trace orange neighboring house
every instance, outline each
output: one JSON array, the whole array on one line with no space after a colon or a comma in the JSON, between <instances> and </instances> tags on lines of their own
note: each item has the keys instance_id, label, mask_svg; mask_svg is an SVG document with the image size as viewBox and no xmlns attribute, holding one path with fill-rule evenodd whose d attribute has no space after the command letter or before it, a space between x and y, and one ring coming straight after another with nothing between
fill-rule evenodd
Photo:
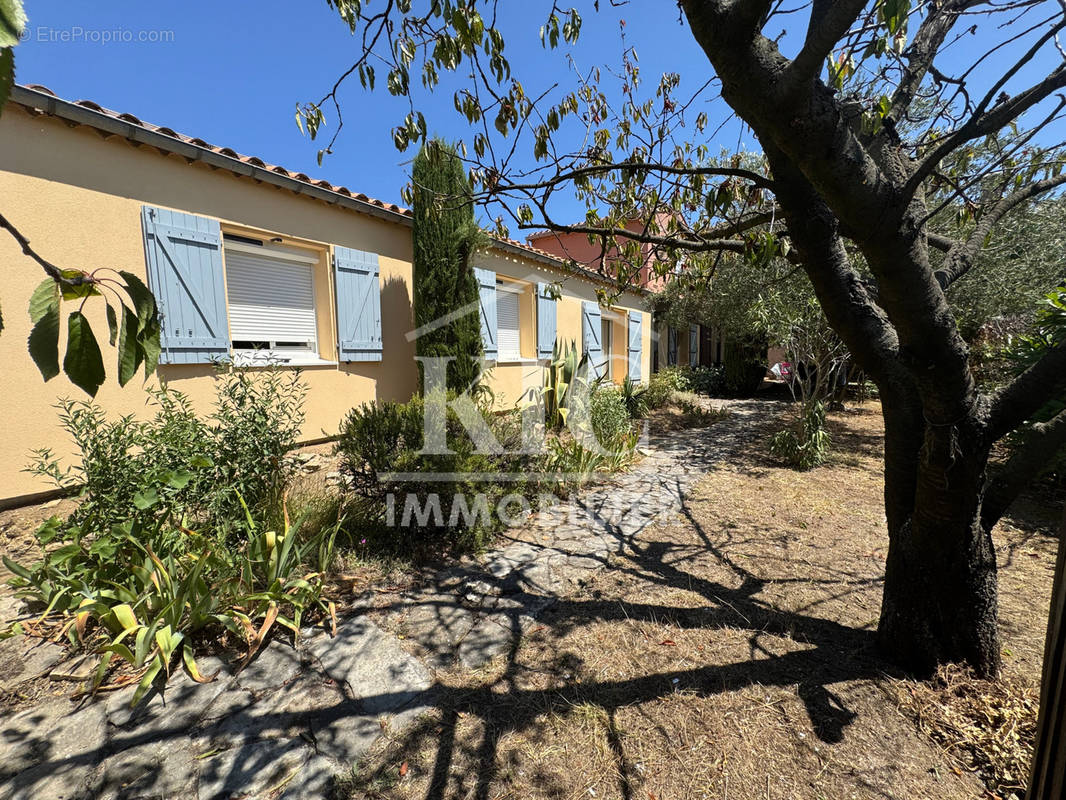
<instances>
[{"instance_id":1,"label":"orange neighboring house","mask_svg":"<svg viewBox=\"0 0 1066 800\"><path fill-rule=\"evenodd\" d=\"M657 372L661 367L674 365L709 366L722 364L724 356L724 339L719 328L696 324L690 325L686 331L654 320L652 330L652 371ZM584 270L603 275L615 274L610 262L620 258L617 248L608 249L607 268L603 268L603 250L599 243L590 240L587 234L544 231L531 234L526 238L530 245L540 250L573 262ZM639 288L652 292L662 291L668 279L654 271L653 245L641 243L642 263L635 283ZM638 231L643 225L642 221L634 220L626 225L628 230Z\"/></svg>"}]
</instances>

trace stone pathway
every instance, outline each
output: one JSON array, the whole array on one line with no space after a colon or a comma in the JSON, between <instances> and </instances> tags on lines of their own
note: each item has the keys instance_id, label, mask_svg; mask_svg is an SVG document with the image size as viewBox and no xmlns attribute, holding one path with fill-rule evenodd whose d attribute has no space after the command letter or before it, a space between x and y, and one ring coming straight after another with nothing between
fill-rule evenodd
<instances>
[{"instance_id":1,"label":"stone pathway","mask_svg":"<svg viewBox=\"0 0 1066 800\"><path fill-rule=\"evenodd\" d=\"M55 698L0 722L0 800L183 798L226 800L233 798L316 798L326 796L333 776L348 771L385 731L397 731L433 707L434 670L457 664L474 669L512 648L539 612L576 587L649 524L676 514L691 484L751 434L750 419L776 411L766 401L732 401L730 417L707 429L678 431L654 437L645 448L646 457L629 472L535 515L523 537L489 554L480 565L451 568L377 613L354 616L338 626L336 639L321 630L308 630L296 648L275 641L236 677L218 660L202 659L201 671L219 671L215 681L199 685L182 673L173 675L163 695L155 694L130 711L133 686L74 708L67 699ZM0 652L6 686L40 673L26 666L17 676ZM58 661L59 653L47 649L22 655L49 668Z\"/></svg>"}]
</instances>

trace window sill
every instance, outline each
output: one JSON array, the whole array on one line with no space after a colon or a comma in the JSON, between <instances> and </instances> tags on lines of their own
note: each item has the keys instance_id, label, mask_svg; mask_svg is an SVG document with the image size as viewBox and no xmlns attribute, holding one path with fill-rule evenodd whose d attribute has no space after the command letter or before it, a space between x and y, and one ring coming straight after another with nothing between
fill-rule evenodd
<instances>
[{"instance_id":1,"label":"window sill","mask_svg":"<svg viewBox=\"0 0 1066 800\"><path fill-rule=\"evenodd\" d=\"M498 366L519 365L537 365L543 362L541 359L515 356L505 356L494 359L494 363Z\"/></svg>"},{"instance_id":2,"label":"window sill","mask_svg":"<svg viewBox=\"0 0 1066 800\"><path fill-rule=\"evenodd\" d=\"M293 368L315 366L337 366L338 362L320 358L316 356L304 355L283 356L277 354L232 352L231 357L233 365L237 367L258 367Z\"/></svg>"}]
</instances>

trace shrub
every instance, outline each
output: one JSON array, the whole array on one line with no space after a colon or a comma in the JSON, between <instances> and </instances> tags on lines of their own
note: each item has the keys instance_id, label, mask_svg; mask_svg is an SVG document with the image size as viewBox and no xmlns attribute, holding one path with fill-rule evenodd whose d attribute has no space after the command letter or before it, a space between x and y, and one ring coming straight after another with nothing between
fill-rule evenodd
<instances>
[{"instance_id":1,"label":"shrub","mask_svg":"<svg viewBox=\"0 0 1066 800\"><path fill-rule=\"evenodd\" d=\"M670 402L675 392L688 390L690 386L687 368L672 366L664 368L652 376L644 395L646 403L650 409L660 408Z\"/></svg>"},{"instance_id":2,"label":"shrub","mask_svg":"<svg viewBox=\"0 0 1066 800\"><path fill-rule=\"evenodd\" d=\"M261 530L248 512L233 524L244 531L242 547L226 546L219 531L187 529L168 518L141 517L104 529L93 529L87 521L77 526L52 518L36 532L43 560L29 568L3 557L18 595L45 608L42 619L57 618L73 644L88 647L101 654L92 687L99 686L115 656L143 672L131 703L136 706L161 673L168 675L179 658L194 680L202 680L196 665L192 636L227 629L246 644L245 664L263 643L275 622L298 634L305 616L314 609L333 615L333 605L322 597L321 574L332 558L336 524L304 535L301 520L278 529Z\"/></svg>"},{"instance_id":3,"label":"shrub","mask_svg":"<svg viewBox=\"0 0 1066 800\"><path fill-rule=\"evenodd\" d=\"M127 416L110 421L100 407L88 402L61 401L59 422L72 439L78 455L74 466L63 470L50 449L37 450L29 470L69 489L80 485L83 500L68 522L100 531L143 515L188 518L209 528L224 527L243 517L242 502L258 513L277 506L292 469L283 456L295 445L303 418L302 405L305 391L298 374L272 370L255 372L228 369L217 374L215 409L206 420L196 415L187 396L164 385L151 393L156 414L148 421Z\"/></svg>"},{"instance_id":4,"label":"shrub","mask_svg":"<svg viewBox=\"0 0 1066 800\"><path fill-rule=\"evenodd\" d=\"M493 515L451 516L457 501L472 509L476 495L484 494L490 507L502 496L511 492L529 495L535 487L521 480L504 485L497 481L481 481L481 474L501 472L519 474L539 471L533 455L519 453L521 442L520 412L516 410L500 415L480 413L505 453L481 453L450 406L445 423L448 452L439 454L422 453L425 400L416 397L407 403L370 402L348 412L336 449L341 458L341 471L350 476L352 492L348 500L360 538L372 537L383 548L452 544L464 549L478 549L487 543L498 525ZM417 512L409 517L410 525L394 525L402 521L406 503L433 510L419 521ZM427 480L419 477L428 473L455 476L455 480ZM402 477L404 473L417 475L413 481Z\"/></svg>"},{"instance_id":5,"label":"shrub","mask_svg":"<svg viewBox=\"0 0 1066 800\"><path fill-rule=\"evenodd\" d=\"M696 393L714 397L720 397L726 395L725 369L721 366L696 366L689 371L688 378L690 390Z\"/></svg>"},{"instance_id":6,"label":"shrub","mask_svg":"<svg viewBox=\"0 0 1066 800\"><path fill-rule=\"evenodd\" d=\"M698 402L694 395L680 392L675 398L678 407L685 416L685 424L697 427L708 426L723 419L728 418L731 413L727 407L716 407L706 408Z\"/></svg>"},{"instance_id":7,"label":"shrub","mask_svg":"<svg viewBox=\"0 0 1066 800\"><path fill-rule=\"evenodd\" d=\"M39 451L33 470L63 485L82 484L82 502L68 519L51 518L35 533L43 560L30 567L5 560L19 595L44 607L44 618L58 617L71 640L103 654L94 680L98 685L115 655L144 671L133 701L135 705L161 673L168 673L179 656L192 676L199 680L190 636L201 631L225 628L245 641L250 659L276 622L298 633L304 615L313 608L331 608L321 597L320 571L328 565L339 520L325 514L290 525L283 498L291 467L283 455L295 444L302 418L303 387L297 374L226 369L217 375L215 410L206 420L196 416L186 395L163 386L152 393L155 417L143 422L127 416L111 422L99 407L83 402L61 402L60 422L72 437L79 456L76 465L64 471L49 451ZM277 519L276 526L260 524L262 519Z\"/></svg>"},{"instance_id":8,"label":"shrub","mask_svg":"<svg viewBox=\"0 0 1066 800\"><path fill-rule=\"evenodd\" d=\"M647 388L636 383L627 375L621 386L621 393L627 412L631 418L636 419L643 418L649 409L645 397Z\"/></svg>"},{"instance_id":9,"label":"shrub","mask_svg":"<svg viewBox=\"0 0 1066 800\"><path fill-rule=\"evenodd\" d=\"M828 456L831 444L831 438L826 428L826 408L819 400L809 405L801 414L792 426L773 435L770 441L770 453L796 469L808 470L823 463Z\"/></svg>"},{"instance_id":10,"label":"shrub","mask_svg":"<svg viewBox=\"0 0 1066 800\"><path fill-rule=\"evenodd\" d=\"M613 385L599 385L591 393L589 399L589 419L593 434L604 449L610 449L632 431L631 417L622 392Z\"/></svg>"}]
</instances>

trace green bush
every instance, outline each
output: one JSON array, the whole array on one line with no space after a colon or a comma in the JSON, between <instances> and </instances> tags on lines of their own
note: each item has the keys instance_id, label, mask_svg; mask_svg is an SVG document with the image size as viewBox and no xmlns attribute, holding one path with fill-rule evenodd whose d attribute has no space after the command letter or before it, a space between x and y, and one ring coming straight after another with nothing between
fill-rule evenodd
<instances>
[{"instance_id":1,"label":"green bush","mask_svg":"<svg viewBox=\"0 0 1066 800\"><path fill-rule=\"evenodd\" d=\"M207 419L196 416L186 395L165 387L151 393L156 415L144 422L130 416L110 421L99 407L83 402L62 402L60 421L74 441L79 456L76 465L64 471L49 451L39 451L32 470L66 486L81 484L82 501L68 519L52 518L36 531L42 561L30 567L4 559L19 595L43 607L43 618L58 618L71 641L102 654L94 682L102 681L114 656L143 671L133 704L180 658L193 678L198 678L191 635L226 629L245 642L250 659L276 622L297 633L304 617L311 609L332 610L321 596L320 571L329 565L339 520L324 513L289 524L283 496L292 468L283 455L295 444L302 418L303 387L297 373L226 370L217 375L215 409ZM275 526L255 521L278 520Z\"/></svg>"},{"instance_id":2,"label":"green bush","mask_svg":"<svg viewBox=\"0 0 1066 800\"><path fill-rule=\"evenodd\" d=\"M644 395L645 401L650 409L660 408L669 403L675 392L690 390L689 371L687 367L671 366L662 369L651 377L648 387Z\"/></svg>"},{"instance_id":3,"label":"green bush","mask_svg":"<svg viewBox=\"0 0 1066 800\"><path fill-rule=\"evenodd\" d=\"M648 408L646 397L647 388L635 382L627 375L622 383L620 391L629 416L634 419L638 419L642 418L647 414Z\"/></svg>"},{"instance_id":4,"label":"green bush","mask_svg":"<svg viewBox=\"0 0 1066 800\"><path fill-rule=\"evenodd\" d=\"M512 492L531 497L537 487L530 481L505 482L480 480L483 473L529 474L538 472L541 466L534 454L517 453L521 448L521 423L518 409L504 414L492 414L482 409L480 414L505 452L482 454L449 406L445 426L449 453L429 454L419 452L423 447L425 400L417 397L405 404L386 401L365 404L350 411L343 423L337 447L343 473L350 477L351 493L347 499L358 538L372 538L376 546L386 550L416 546L438 547L444 544L477 550L487 544L499 525L494 514L452 518L452 511L458 501L472 508L478 494L485 494L490 511L501 496ZM409 526L399 525L409 496L422 509L433 508L435 512L421 521L412 514ZM426 473L471 477L452 480L422 479ZM414 474L414 479L403 479L402 474Z\"/></svg>"},{"instance_id":5,"label":"green bush","mask_svg":"<svg viewBox=\"0 0 1066 800\"><path fill-rule=\"evenodd\" d=\"M149 420L136 420L132 415L110 420L100 407L88 402L62 401L58 407L60 424L72 438L78 456L74 466L63 470L51 450L37 450L30 470L65 488L80 487L82 499L69 524L100 531L142 516L168 516L211 528L224 527L243 517L242 502L258 513L277 507L292 469L283 456L295 446L303 418L302 406L305 390L298 374L272 370L252 372L228 369L217 374L215 409L206 419L197 416L187 395L165 386L151 393L156 414Z\"/></svg>"},{"instance_id":6,"label":"green bush","mask_svg":"<svg viewBox=\"0 0 1066 800\"><path fill-rule=\"evenodd\" d=\"M792 426L773 435L770 441L770 451L772 455L783 460L794 468L806 471L822 464L828 457L831 445L831 438L826 428L826 408L820 401L816 401L803 411Z\"/></svg>"},{"instance_id":7,"label":"green bush","mask_svg":"<svg viewBox=\"0 0 1066 800\"><path fill-rule=\"evenodd\" d=\"M690 369L687 376L690 390L696 393L714 397L723 397L726 393L725 369L721 366L697 366Z\"/></svg>"},{"instance_id":8,"label":"green bush","mask_svg":"<svg viewBox=\"0 0 1066 800\"><path fill-rule=\"evenodd\" d=\"M631 416L622 392L614 385L599 385L591 393L589 400L589 418L593 434L602 447L609 449L632 432Z\"/></svg>"}]
</instances>

